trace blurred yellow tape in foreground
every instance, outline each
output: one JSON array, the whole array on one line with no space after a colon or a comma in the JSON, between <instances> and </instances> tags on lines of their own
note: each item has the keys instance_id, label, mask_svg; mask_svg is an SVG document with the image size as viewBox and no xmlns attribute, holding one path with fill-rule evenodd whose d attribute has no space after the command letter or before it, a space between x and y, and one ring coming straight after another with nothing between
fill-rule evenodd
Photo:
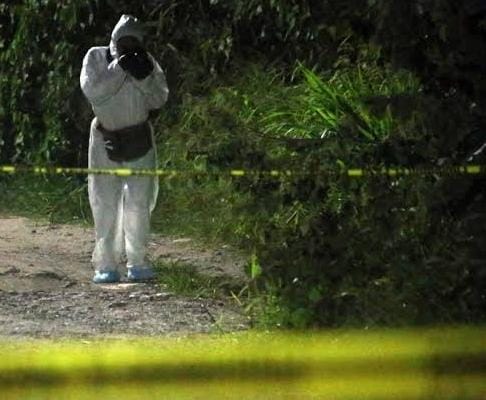
<instances>
[{"instance_id":1,"label":"blurred yellow tape in foreground","mask_svg":"<svg viewBox=\"0 0 486 400\"><path fill-rule=\"evenodd\" d=\"M409 331L357 332L335 331L324 333L292 334L239 333L222 336L191 336L183 338L143 339L98 339L90 341L7 341L0 345L0 392L4 400L21 398L44 399L302 399L408 399L434 399L481 400L486 398L486 329L482 328L446 329Z\"/></svg>"}]
</instances>

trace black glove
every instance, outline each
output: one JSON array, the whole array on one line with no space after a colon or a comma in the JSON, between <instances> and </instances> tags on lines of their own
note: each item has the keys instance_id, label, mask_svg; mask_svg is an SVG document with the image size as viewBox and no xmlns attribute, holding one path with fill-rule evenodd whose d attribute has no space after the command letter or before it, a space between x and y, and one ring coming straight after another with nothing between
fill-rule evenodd
<instances>
[{"instance_id":1,"label":"black glove","mask_svg":"<svg viewBox=\"0 0 486 400\"><path fill-rule=\"evenodd\" d=\"M118 62L120 66L137 80L141 80L147 77L153 70L154 66L148 55L146 51L142 49L137 49L137 50L124 54L120 57Z\"/></svg>"}]
</instances>

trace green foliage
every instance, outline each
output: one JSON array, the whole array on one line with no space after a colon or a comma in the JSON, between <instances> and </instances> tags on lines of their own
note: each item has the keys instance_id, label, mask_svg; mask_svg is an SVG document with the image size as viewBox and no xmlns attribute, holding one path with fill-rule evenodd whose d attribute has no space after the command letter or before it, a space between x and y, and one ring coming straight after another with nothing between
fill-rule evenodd
<instances>
[{"instance_id":1,"label":"green foliage","mask_svg":"<svg viewBox=\"0 0 486 400\"><path fill-rule=\"evenodd\" d=\"M398 325L482 320L481 283L472 283L471 277L480 274L478 265L469 262L472 241L466 237L448 205L452 197L461 198L474 183L435 177L376 178L353 180L337 173L344 167L372 165L378 167L395 163L429 162L439 155L445 144L432 126L456 103L438 105L436 100L422 93L419 81L409 73L368 65L321 75L300 67L290 85L281 74L251 66L225 86L215 88L207 98L187 98L179 124L173 127L172 145L181 138L185 148L178 165L210 171L225 168L272 169L290 169L300 173L279 178L251 175L232 179L219 176L218 181L226 183L226 194L237 190L239 206L226 210L225 240L231 237L255 255L249 269L257 285L248 289L255 290L257 297L249 302L249 309L264 324L300 327L311 325ZM201 180L197 182L207 197L205 203L209 210L218 209L218 194L208 189L208 181ZM462 125L461 115L457 115L456 124ZM446 193L453 185L455 192Z\"/></svg>"},{"instance_id":2,"label":"green foliage","mask_svg":"<svg viewBox=\"0 0 486 400\"><path fill-rule=\"evenodd\" d=\"M0 200L0 212L16 214L34 218L42 218L54 223L81 223L86 224L91 222L91 214L88 201L86 182L76 177L29 175L17 175L12 177L0 176L0 190L3 194Z\"/></svg>"},{"instance_id":3,"label":"green foliage","mask_svg":"<svg viewBox=\"0 0 486 400\"><path fill-rule=\"evenodd\" d=\"M276 99L269 105L264 103L262 113L264 117L260 124L263 128L263 132L267 133L300 138L326 138L332 135L336 135L346 125L353 129L357 129L366 140L381 139L386 137L397 128L398 123L393 118L389 108L381 115L375 115L369 108L363 100L379 97L388 98L399 95L409 95L417 92L418 82L408 73L393 73L384 69L372 68L358 68L347 70L338 70L324 80L310 70L300 67L297 72L303 76L304 84L288 88L284 96Z\"/></svg>"},{"instance_id":4,"label":"green foliage","mask_svg":"<svg viewBox=\"0 0 486 400\"><path fill-rule=\"evenodd\" d=\"M72 61L80 61L79 46L83 43L82 39L92 23L93 16L88 5L77 2L62 3L51 1L42 2L24 2L20 5L7 5L3 3L0 8L0 16L2 20L3 39L1 45L4 50L0 55L0 100L4 114L2 120L4 128L2 137L1 160L25 161L29 162L62 161L68 154L72 141L68 130L72 124L66 112L66 100L77 85L79 70Z\"/></svg>"},{"instance_id":5,"label":"green foliage","mask_svg":"<svg viewBox=\"0 0 486 400\"><path fill-rule=\"evenodd\" d=\"M390 1L378 0L376 4L376 42L380 44L384 53L395 65L416 71L423 80L425 89L439 96L449 98L464 95L468 96L471 102L475 102L483 112L486 80L483 72L486 65L484 42L486 31L486 3L481 0L467 0L460 2L449 0L416 0L405 2L397 0Z\"/></svg>"}]
</instances>

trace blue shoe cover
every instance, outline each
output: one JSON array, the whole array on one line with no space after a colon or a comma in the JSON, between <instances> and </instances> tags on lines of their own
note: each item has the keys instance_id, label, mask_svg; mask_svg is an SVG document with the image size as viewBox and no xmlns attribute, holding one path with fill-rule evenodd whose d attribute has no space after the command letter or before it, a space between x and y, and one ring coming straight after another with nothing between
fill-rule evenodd
<instances>
[{"instance_id":1,"label":"blue shoe cover","mask_svg":"<svg viewBox=\"0 0 486 400\"><path fill-rule=\"evenodd\" d=\"M152 268L147 266L139 267L141 266L134 266L129 268L128 267L127 278L128 280L133 282L134 281L141 281L150 280L154 278L155 278L155 274Z\"/></svg>"},{"instance_id":2,"label":"blue shoe cover","mask_svg":"<svg viewBox=\"0 0 486 400\"><path fill-rule=\"evenodd\" d=\"M120 280L120 276L118 272L116 271L95 271L95 274L93 278L93 282L96 283L112 283L119 282Z\"/></svg>"}]
</instances>

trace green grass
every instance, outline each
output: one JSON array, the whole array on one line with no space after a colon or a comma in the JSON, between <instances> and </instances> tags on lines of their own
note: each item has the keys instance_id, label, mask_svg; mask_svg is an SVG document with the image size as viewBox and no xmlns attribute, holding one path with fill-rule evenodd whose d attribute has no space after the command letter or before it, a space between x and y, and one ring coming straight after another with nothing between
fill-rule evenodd
<instances>
[{"instance_id":1,"label":"green grass","mask_svg":"<svg viewBox=\"0 0 486 400\"><path fill-rule=\"evenodd\" d=\"M373 98L388 99L397 95L416 94L420 88L419 82L410 73L392 71L382 68L372 67L347 69L325 74L318 74L301 65L295 71L296 83L288 86L281 86L276 95L270 97L270 101L256 101L256 115L260 115L260 125L266 134L297 138L317 138L324 139L340 133L346 127L353 127L358 134L369 140L381 139L389 135L398 126L389 108L380 115L373 113L366 103Z\"/></svg>"},{"instance_id":2,"label":"green grass","mask_svg":"<svg viewBox=\"0 0 486 400\"><path fill-rule=\"evenodd\" d=\"M238 196L232 189L231 181L229 179L209 176L203 176L196 178L182 176L171 180L161 180L158 203L152 217L152 226L154 231L170 235L182 235L189 236L209 245L220 243L224 240L234 242L233 229L235 222L235 208L244 203L244 199Z\"/></svg>"},{"instance_id":3,"label":"green grass","mask_svg":"<svg viewBox=\"0 0 486 400\"><path fill-rule=\"evenodd\" d=\"M228 277L215 277L202 274L198 272L198 267L194 265L173 262L155 261L154 266L158 276L159 282L171 292L176 294L194 298L227 298L234 293L238 293L242 288L244 283L236 281L235 279Z\"/></svg>"},{"instance_id":4,"label":"green grass","mask_svg":"<svg viewBox=\"0 0 486 400\"><path fill-rule=\"evenodd\" d=\"M46 219L52 223L79 223L84 225L91 224L91 213L88 200L86 178L74 176L49 176L39 175L19 174L14 176L0 176L0 212L9 215L18 215L36 219Z\"/></svg>"}]
</instances>

